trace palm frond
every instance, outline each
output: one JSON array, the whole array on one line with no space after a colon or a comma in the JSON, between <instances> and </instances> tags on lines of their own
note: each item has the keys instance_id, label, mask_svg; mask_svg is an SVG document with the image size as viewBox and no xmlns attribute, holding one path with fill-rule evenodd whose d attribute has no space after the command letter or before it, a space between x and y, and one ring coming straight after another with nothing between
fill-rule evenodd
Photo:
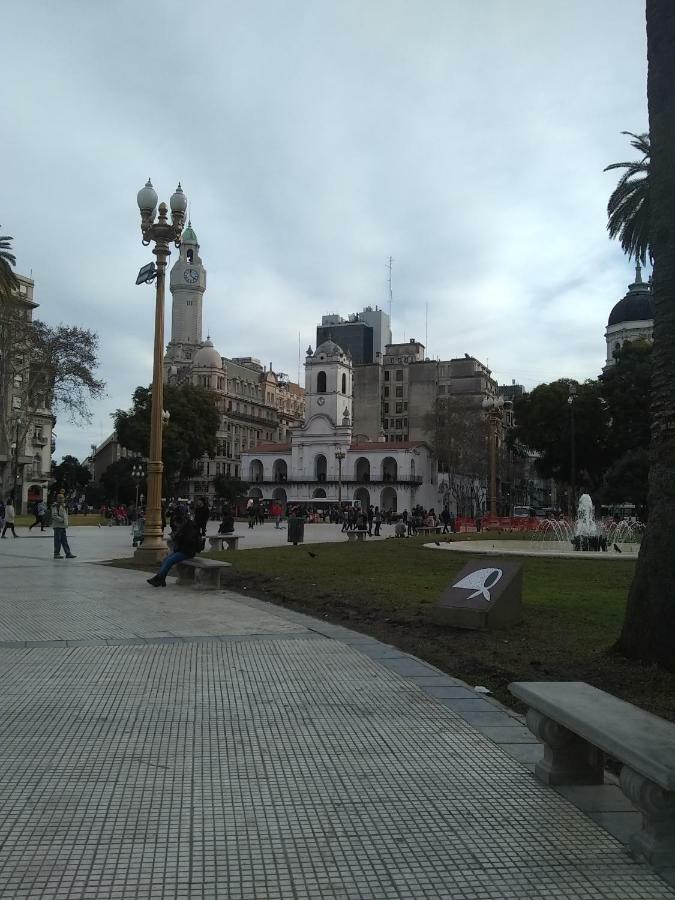
<instances>
[{"instance_id":1,"label":"palm frond","mask_svg":"<svg viewBox=\"0 0 675 900\"><path fill-rule=\"evenodd\" d=\"M631 146L643 154L643 158L638 161L615 163L608 166L603 170L625 169L610 197L607 208L608 218L607 229L611 239L618 239L623 250L630 259L634 257L645 264L648 255L651 259L650 240L650 208L649 185L650 155L650 138L648 133L637 135L630 132L621 132L632 139Z\"/></svg>"}]
</instances>

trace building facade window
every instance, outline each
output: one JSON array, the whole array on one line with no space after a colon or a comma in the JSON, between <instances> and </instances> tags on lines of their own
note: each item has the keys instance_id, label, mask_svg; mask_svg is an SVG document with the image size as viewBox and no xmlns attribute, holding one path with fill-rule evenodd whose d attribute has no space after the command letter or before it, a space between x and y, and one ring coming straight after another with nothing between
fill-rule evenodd
<instances>
[{"instance_id":1,"label":"building facade window","mask_svg":"<svg viewBox=\"0 0 675 900\"><path fill-rule=\"evenodd\" d=\"M320 371L317 376L317 393L326 393L326 374L324 371Z\"/></svg>"}]
</instances>

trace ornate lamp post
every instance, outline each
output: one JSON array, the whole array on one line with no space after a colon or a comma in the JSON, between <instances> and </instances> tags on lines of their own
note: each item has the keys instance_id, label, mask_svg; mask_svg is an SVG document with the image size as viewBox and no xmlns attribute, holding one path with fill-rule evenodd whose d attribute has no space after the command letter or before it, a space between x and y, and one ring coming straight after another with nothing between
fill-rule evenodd
<instances>
[{"instance_id":1,"label":"ornate lamp post","mask_svg":"<svg viewBox=\"0 0 675 900\"><path fill-rule=\"evenodd\" d=\"M140 483L145 477L145 472L142 463L137 463L132 466L131 472L131 476L135 483L135 504L136 510L138 510L139 496L139 487Z\"/></svg>"},{"instance_id":2,"label":"ornate lamp post","mask_svg":"<svg viewBox=\"0 0 675 900\"><path fill-rule=\"evenodd\" d=\"M21 513L21 495L17 496L18 491L19 471L19 456L20 430L22 423L22 419L17 415L16 422L15 447L14 468L14 473L12 490L12 494L17 514Z\"/></svg>"},{"instance_id":3,"label":"ornate lamp post","mask_svg":"<svg viewBox=\"0 0 675 900\"><path fill-rule=\"evenodd\" d=\"M571 468L570 483L571 487L570 496L570 515L574 517L576 510L576 489L575 466L575 432L574 405L577 395L577 385L574 383L569 383L569 391L568 402L570 410L570 462Z\"/></svg>"},{"instance_id":4,"label":"ornate lamp post","mask_svg":"<svg viewBox=\"0 0 675 900\"><path fill-rule=\"evenodd\" d=\"M345 452L340 449L338 449L335 454L335 457L338 463L338 504L341 512L342 492L342 463L346 456Z\"/></svg>"},{"instance_id":5,"label":"ornate lamp post","mask_svg":"<svg viewBox=\"0 0 675 900\"><path fill-rule=\"evenodd\" d=\"M502 410L504 405L504 401L503 397L494 397L490 396L483 399L482 406L486 413L489 425L490 457L490 490L489 497L490 519L497 519L497 492L496 488L497 452L497 429L502 417Z\"/></svg>"},{"instance_id":6,"label":"ornate lamp post","mask_svg":"<svg viewBox=\"0 0 675 900\"><path fill-rule=\"evenodd\" d=\"M154 242L153 253L157 258L154 352L150 444L147 468L148 496L145 531L143 545L136 550L134 558L147 563L155 563L163 559L167 552L161 521L162 474L163 470L162 454L163 375L165 274L170 251L169 246L172 241L179 248L187 204L187 199L179 183L175 193L170 197L171 223L167 219L168 209L164 202L159 204L159 216L155 222L158 198L149 178L147 184L138 192L137 201L141 216L142 243L145 247Z\"/></svg>"}]
</instances>

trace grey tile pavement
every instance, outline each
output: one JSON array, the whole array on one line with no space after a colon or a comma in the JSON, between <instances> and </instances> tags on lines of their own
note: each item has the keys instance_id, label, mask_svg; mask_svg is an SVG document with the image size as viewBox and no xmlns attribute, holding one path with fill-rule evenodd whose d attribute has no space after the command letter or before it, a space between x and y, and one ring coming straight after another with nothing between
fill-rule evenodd
<instances>
[{"instance_id":1,"label":"grey tile pavement","mask_svg":"<svg viewBox=\"0 0 675 900\"><path fill-rule=\"evenodd\" d=\"M527 769L471 723L469 718L499 716L499 725L478 724L509 735L523 726L489 700L460 696L431 697L424 688L468 689L430 666L397 651L377 658L378 642L227 592L208 593L170 586L164 591L150 589L136 573L82 564L54 575L52 566L3 567L0 612L0 898L403 898L496 898L666 898L675 893L648 867L633 860L622 844L559 793L534 781ZM527 753L528 743L510 739L501 745Z\"/></svg>"}]
</instances>

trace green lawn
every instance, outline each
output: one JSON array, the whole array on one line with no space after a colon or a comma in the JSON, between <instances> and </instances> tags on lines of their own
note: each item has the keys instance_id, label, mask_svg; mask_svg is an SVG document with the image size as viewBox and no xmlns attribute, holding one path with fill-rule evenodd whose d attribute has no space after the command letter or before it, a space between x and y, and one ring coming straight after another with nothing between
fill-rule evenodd
<instances>
[{"instance_id":1,"label":"green lawn","mask_svg":"<svg viewBox=\"0 0 675 900\"><path fill-rule=\"evenodd\" d=\"M91 514L87 515L73 515L69 516L69 526L97 526L106 522L103 518L97 514ZM16 517L16 527L29 527L35 520L34 515L20 515Z\"/></svg>"}]
</instances>

